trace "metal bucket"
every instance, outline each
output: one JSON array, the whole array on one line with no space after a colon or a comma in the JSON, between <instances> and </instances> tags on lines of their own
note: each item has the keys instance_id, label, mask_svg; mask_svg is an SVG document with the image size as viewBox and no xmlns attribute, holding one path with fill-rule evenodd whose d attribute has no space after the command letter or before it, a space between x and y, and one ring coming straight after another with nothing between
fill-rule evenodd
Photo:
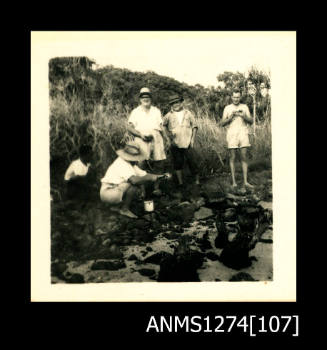
<instances>
[{"instance_id":1,"label":"metal bucket","mask_svg":"<svg viewBox=\"0 0 327 350\"><path fill-rule=\"evenodd\" d=\"M144 210L147 212L152 212L154 209L154 204L153 200L147 200L149 201L144 201Z\"/></svg>"}]
</instances>

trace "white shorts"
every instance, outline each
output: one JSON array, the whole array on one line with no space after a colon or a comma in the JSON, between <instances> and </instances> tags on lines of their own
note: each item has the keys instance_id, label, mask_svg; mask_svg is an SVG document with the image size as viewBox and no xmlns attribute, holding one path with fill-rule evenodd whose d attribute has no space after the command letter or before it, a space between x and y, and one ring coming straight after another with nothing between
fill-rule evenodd
<instances>
[{"instance_id":1,"label":"white shorts","mask_svg":"<svg viewBox=\"0 0 327 350\"><path fill-rule=\"evenodd\" d=\"M115 185L104 183L103 182L100 191L100 197L102 201L111 204L118 204L122 202L124 194L131 185L130 183L125 182L118 185Z\"/></svg>"},{"instance_id":2,"label":"white shorts","mask_svg":"<svg viewBox=\"0 0 327 350\"><path fill-rule=\"evenodd\" d=\"M251 146L249 140L248 132L243 132L245 131L241 130L237 132L228 133L227 131L226 137L227 143L227 147L230 149L234 149L238 148L249 147Z\"/></svg>"},{"instance_id":3,"label":"white shorts","mask_svg":"<svg viewBox=\"0 0 327 350\"><path fill-rule=\"evenodd\" d=\"M136 137L135 136L134 140L146 154L146 158L147 160L151 160L158 161L166 159L166 156L164 148L164 144L163 139L159 131L153 131L152 135L154 139L150 142L146 142L141 139L142 138Z\"/></svg>"}]
</instances>

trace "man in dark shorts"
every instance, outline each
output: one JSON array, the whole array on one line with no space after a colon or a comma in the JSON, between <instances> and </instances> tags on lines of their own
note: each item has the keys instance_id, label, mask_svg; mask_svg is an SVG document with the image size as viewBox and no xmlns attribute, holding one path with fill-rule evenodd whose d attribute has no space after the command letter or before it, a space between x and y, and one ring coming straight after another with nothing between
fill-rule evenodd
<instances>
[{"instance_id":1,"label":"man in dark shorts","mask_svg":"<svg viewBox=\"0 0 327 350\"><path fill-rule=\"evenodd\" d=\"M169 102L172 110L165 115L163 124L166 129L171 142L171 151L174 169L176 173L178 181L180 187L183 187L183 175L182 171L186 162L195 178L195 183L199 185L198 167L194 157L194 149L193 149L197 128L194 116L191 112L183 107L183 98L176 94L175 94L170 97Z\"/></svg>"}]
</instances>

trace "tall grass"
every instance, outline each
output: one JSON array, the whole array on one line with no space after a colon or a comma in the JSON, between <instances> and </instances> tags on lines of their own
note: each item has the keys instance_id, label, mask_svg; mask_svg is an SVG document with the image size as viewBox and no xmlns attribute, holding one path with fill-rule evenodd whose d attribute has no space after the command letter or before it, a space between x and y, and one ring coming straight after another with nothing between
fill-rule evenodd
<instances>
[{"instance_id":1,"label":"tall grass","mask_svg":"<svg viewBox=\"0 0 327 350\"><path fill-rule=\"evenodd\" d=\"M98 179L102 177L110 163L116 158L115 150L121 147L127 135L126 128L128 115L131 111L127 108L121 108L117 109L112 105L107 106L97 105L92 113L86 113L82 102L75 97L69 102L63 97L58 96L50 102L50 135L51 185L59 188L65 169L73 159L78 157L79 146L84 142L92 146L94 157L94 165ZM199 157L199 165L203 176L218 171L227 170L228 151L226 145L226 132L205 109L195 109L195 115L197 122L198 130L195 147ZM249 154L252 164L258 163L271 164L271 123L267 121L257 126L255 138L250 135L252 145Z\"/></svg>"}]
</instances>

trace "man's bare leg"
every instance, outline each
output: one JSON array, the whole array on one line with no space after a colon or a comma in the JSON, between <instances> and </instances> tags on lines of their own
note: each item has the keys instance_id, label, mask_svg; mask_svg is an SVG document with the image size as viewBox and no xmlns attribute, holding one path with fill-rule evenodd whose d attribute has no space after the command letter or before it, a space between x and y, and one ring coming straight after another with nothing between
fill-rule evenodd
<instances>
[{"instance_id":1,"label":"man's bare leg","mask_svg":"<svg viewBox=\"0 0 327 350\"><path fill-rule=\"evenodd\" d=\"M247 148L245 147L240 149L241 155L242 169L243 173L244 187L253 188L255 187L249 183L248 184L247 177L248 171L247 154Z\"/></svg>"},{"instance_id":2,"label":"man's bare leg","mask_svg":"<svg viewBox=\"0 0 327 350\"><path fill-rule=\"evenodd\" d=\"M129 210L131 203L135 196L137 191L137 187L132 185L130 185L130 186L126 191L124 194L123 202L121 206L121 208L119 212L122 215L127 216L131 218L137 218L137 216Z\"/></svg>"},{"instance_id":3,"label":"man's bare leg","mask_svg":"<svg viewBox=\"0 0 327 350\"><path fill-rule=\"evenodd\" d=\"M232 187L237 187L237 184L235 180L235 163L236 153L236 149L230 149L230 165L232 180Z\"/></svg>"}]
</instances>

